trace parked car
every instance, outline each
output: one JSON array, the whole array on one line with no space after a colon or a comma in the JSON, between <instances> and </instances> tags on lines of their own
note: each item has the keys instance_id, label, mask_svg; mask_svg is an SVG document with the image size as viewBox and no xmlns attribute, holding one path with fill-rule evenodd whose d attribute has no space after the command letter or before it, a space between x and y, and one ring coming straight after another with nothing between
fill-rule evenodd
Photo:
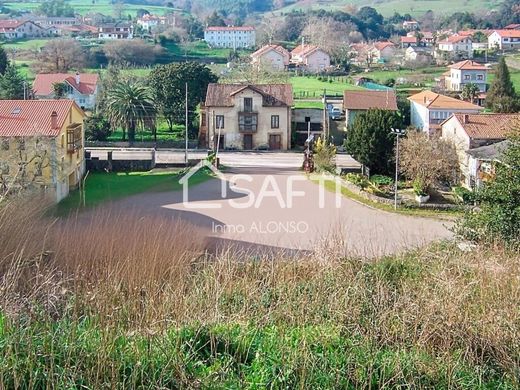
<instances>
[{"instance_id":1,"label":"parked car","mask_svg":"<svg viewBox=\"0 0 520 390\"><path fill-rule=\"evenodd\" d=\"M330 118L333 120L340 120L342 115L342 111L340 108L334 107L330 112Z\"/></svg>"}]
</instances>

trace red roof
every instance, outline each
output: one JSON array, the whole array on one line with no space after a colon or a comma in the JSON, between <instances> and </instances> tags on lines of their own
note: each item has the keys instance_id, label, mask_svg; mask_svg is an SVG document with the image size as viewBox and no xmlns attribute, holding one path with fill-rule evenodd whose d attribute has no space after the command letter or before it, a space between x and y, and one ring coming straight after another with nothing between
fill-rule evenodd
<instances>
[{"instance_id":1,"label":"red roof","mask_svg":"<svg viewBox=\"0 0 520 390\"><path fill-rule=\"evenodd\" d=\"M375 42L373 46L378 50L381 51L388 47L395 47L395 45L391 42L385 41L381 41L379 42Z\"/></svg>"},{"instance_id":2,"label":"red roof","mask_svg":"<svg viewBox=\"0 0 520 390\"><path fill-rule=\"evenodd\" d=\"M394 111L398 110L395 92L393 90L383 91L350 91L348 90L344 92L344 99L343 108L346 110L360 110L377 109L390 110Z\"/></svg>"},{"instance_id":3,"label":"red roof","mask_svg":"<svg viewBox=\"0 0 520 390\"><path fill-rule=\"evenodd\" d=\"M54 137L59 134L68 115L72 107L75 106L81 111L73 100L0 100L0 137L19 137L41 135L41 136ZM57 124L56 128L52 128L51 123L51 116L55 111L57 115Z\"/></svg>"},{"instance_id":4,"label":"red roof","mask_svg":"<svg viewBox=\"0 0 520 390\"><path fill-rule=\"evenodd\" d=\"M438 43L456 43L462 41L466 39L470 39L471 41L471 37L470 36L458 35L453 35Z\"/></svg>"},{"instance_id":5,"label":"red roof","mask_svg":"<svg viewBox=\"0 0 520 390\"><path fill-rule=\"evenodd\" d=\"M412 44L417 43L417 37L401 36L401 42L404 43L410 43Z\"/></svg>"},{"instance_id":6,"label":"red roof","mask_svg":"<svg viewBox=\"0 0 520 390\"><path fill-rule=\"evenodd\" d=\"M510 132L520 123L520 114L454 114L454 115L464 129L468 136L473 139L505 139Z\"/></svg>"},{"instance_id":7,"label":"red roof","mask_svg":"<svg viewBox=\"0 0 520 390\"><path fill-rule=\"evenodd\" d=\"M7 20L0 20L0 29L9 29L16 28L25 23L27 22L25 21L21 21L9 19Z\"/></svg>"},{"instance_id":8,"label":"red roof","mask_svg":"<svg viewBox=\"0 0 520 390\"><path fill-rule=\"evenodd\" d=\"M266 45L251 54L251 57L258 57L272 50L276 51L277 52L285 57L290 55L288 51L284 48L282 46L278 45L270 44L272 45Z\"/></svg>"},{"instance_id":9,"label":"red roof","mask_svg":"<svg viewBox=\"0 0 520 390\"><path fill-rule=\"evenodd\" d=\"M213 27L208 27L207 26L206 31L254 31L255 29L254 27L250 26L240 26L236 27L236 26L223 27L211 26Z\"/></svg>"},{"instance_id":10,"label":"red roof","mask_svg":"<svg viewBox=\"0 0 520 390\"><path fill-rule=\"evenodd\" d=\"M499 36L509 38L520 38L520 30L495 30L493 31L499 34Z\"/></svg>"},{"instance_id":11,"label":"red roof","mask_svg":"<svg viewBox=\"0 0 520 390\"><path fill-rule=\"evenodd\" d=\"M76 83L76 74L65 74L57 73L55 74L38 74L35 79L33 85L33 89L36 96L49 96L53 94L53 84L56 83L66 82L82 94L86 95L90 95L95 93L96 88L99 78L97 73L85 73L79 74L80 82Z\"/></svg>"},{"instance_id":12,"label":"red roof","mask_svg":"<svg viewBox=\"0 0 520 390\"><path fill-rule=\"evenodd\" d=\"M486 66L474 61L470 60L464 60L466 61L461 61L452 65L448 67L452 69L469 70L487 70Z\"/></svg>"}]
</instances>

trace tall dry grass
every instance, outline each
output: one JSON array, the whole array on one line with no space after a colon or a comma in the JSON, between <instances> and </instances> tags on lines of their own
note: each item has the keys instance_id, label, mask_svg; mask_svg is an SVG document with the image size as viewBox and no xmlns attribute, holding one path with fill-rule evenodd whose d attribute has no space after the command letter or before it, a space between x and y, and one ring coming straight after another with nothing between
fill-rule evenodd
<instances>
[{"instance_id":1,"label":"tall dry grass","mask_svg":"<svg viewBox=\"0 0 520 390\"><path fill-rule=\"evenodd\" d=\"M413 369L428 373L440 371L445 384L459 387L453 381L470 366L477 378L497 377L514 386L520 385L520 255L505 251L480 249L465 254L450 244L440 244L410 253L369 262L362 259L340 258L334 248L324 247L312 254L267 256L263 257L233 248L210 254L205 252L204 238L193 226L158 217L141 218L131 212L108 214L95 213L63 219L52 219L42 212L41 205L12 203L0 208L0 311L13 329L36 323L80 322L88 319L110 340L137 334L154 335L158 347L170 331L187 328L204 329L215 326L240 326L260 332L271 327L279 329L328 329L343 340L358 340L372 351L418 351L439 360L434 369L428 365ZM119 364L108 351L101 348L87 376L89 384L100 385L103 378ZM191 387L197 381L186 374L186 362L176 361L175 371L182 386ZM390 376L413 384L422 380L406 373L407 368L398 366ZM297 359L313 361L315 352L304 343L296 350L304 356ZM15 347L4 349L4 359L18 359ZM364 387L372 382L360 380L357 385ZM46 352L51 354L61 346L54 346ZM297 386L306 386L304 377ZM28 373L19 368L21 378Z\"/></svg>"}]
</instances>

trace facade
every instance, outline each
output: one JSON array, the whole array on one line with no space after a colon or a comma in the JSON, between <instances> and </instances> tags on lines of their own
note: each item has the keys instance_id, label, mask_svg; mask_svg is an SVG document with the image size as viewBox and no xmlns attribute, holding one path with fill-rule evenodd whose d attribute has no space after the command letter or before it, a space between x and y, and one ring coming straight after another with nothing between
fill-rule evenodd
<instances>
[{"instance_id":1,"label":"facade","mask_svg":"<svg viewBox=\"0 0 520 390\"><path fill-rule=\"evenodd\" d=\"M472 149L466 151L468 171L465 177L467 178L463 184L468 188L472 189L480 187L485 183L495 178L495 169L497 164L500 164L504 153L511 143L508 140Z\"/></svg>"},{"instance_id":2,"label":"facade","mask_svg":"<svg viewBox=\"0 0 520 390\"><path fill-rule=\"evenodd\" d=\"M415 30L419 30L420 26L418 22L414 20L410 20L408 21L404 21L403 24L403 29L409 31Z\"/></svg>"},{"instance_id":3,"label":"facade","mask_svg":"<svg viewBox=\"0 0 520 390\"><path fill-rule=\"evenodd\" d=\"M21 190L42 192L50 199L57 202L67 196L70 190L76 188L85 171L84 152L83 148L84 138L83 122L85 115L81 109L71 100L48 100L44 101L30 100L23 101L15 100L0 100L0 175L0 187L3 193Z\"/></svg>"},{"instance_id":4,"label":"facade","mask_svg":"<svg viewBox=\"0 0 520 390\"><path fill-rule=\"evenodd\" d=\"M67 86L67 92L64 98L75 100L76 104L84 109L94 109L99 89L98 85L99 77L96 73L88 73L78 74L38 74L33 84L33 91L36 99L51 99L55 98L53 85L56 83L65 83Z\"/></svg>"},{"instance_id":5,"label":"facade","mask_svg":"<svg viewBox=\"0 0 520 390\"><path fill-rule=\"evenodd\" d=\"M256 31L254 27L250 26L244 26L238 27L230 26L228 27L207 27L204 32L204 39L211 47L234 48L232 49L245 48L253 48L256 44Z\"/></svg>"},{"instance_id":6,"label":"facade","mask_svg":"<svg viewBox=\"0 0 520 390\"><path fill-rule=\"evenodd\" d=\"M449 74L445 78L445 88L449 91L455 91L460 92L463 88L465 84L474 84L478 86L480 92L486 92L487 88L487 67L472 60L465 60L449 66Z\"/></svg>"},{"instance_id":7,"label":"facade","mask_svg":"<svg viewBox=\"0 0 520 390\"><path fill-rule=\"evenodd\" d=\"M450 59L454 58L465 59L469 59L473 58L473 42L471 36L459 35L452 35L446 39L438 42L437 45L437 49L435 53L436 58L443 58Z\"/></svg>"},{"instance_id":8,"label":"facade","mask_svg":"<svg viewBox=\"0 0 520 390\"><path fill-rule=\"evenodd\" d=\"M375 43L371 46L373 46L374 58L375 62L388 62L394 58L396 51L396 46L392 42L384 41L380 41Z\"/></svg>"},{"instance_id":9,"label":"facade","mask_svg":"<svg viewBox=\"0 0 520 390\"><path fill-rule=\"evenodd\" d=\"M265 65L280 71L286 69L289 64L290 60L290 53L286 49L281 46L277 45L266 45L261 48L255 52L251 54L251 59L253 64L259 65Z\"/></svg>"},{"instance_id":10,"label":"facade","mask_svg":"<svg viewBox=\"0 0 520 390\"><path fill-rule=\"evenodd\" d=\"M430 47L414 46L409 46L405 51L405 61L411 62L428 63L433 60L433 52Z\"/></svg>"},{"instance_id":11,"label":"facade","mask_svg":"<svg viewBox=\"0 0 520 390\"><path fill-rule=\"evenodd\" d=\"M493 33L489 35L488 40L488 45L490 49L511 50L520 48L520 30L512 29L506 30L497 30L493 31Z\"/></svg>"},{"instance_id":12,"label":"facade","mask_svg":"<svg viewBox=\"0 0 520 390\"><path fill-rule=\"evenodd\" d=\"M441 124L455 113L472 114L477 114L484 110L484 108L464 101L429 91L423 91L408 98L411 105L411 125L414 127L431 135L440 134L441 130Z\"/></svg>"},{"instance_id":13,"label":"facade","mask_svg":"<svg viewBox=\"0 0 520 390\"><path fill-rule=\"evenodd\" d=\"M475 187L477 179L474 175L474 170L471 166L468 152L474 149L498 143L505 140L507 135L520 119L520 114L455 114L442 123L442 138L453 143L457 151L462 175L460 182L469 188Z\"/></svg>"},{"instance_id":14,"label":"facade","mask_svg":"<svg viewBox=\"0 0 520 390\"><path fill-rule=\"evenodd\" d=\"M173 26L176 22L176 17L172 14L165 16L161 16L149 14L146 14L141 17L137 19L137 25L141 26L145 31L151 32L159 26Z\"/></svg>"},{"instance_id":15,"label":"facade","mask_svg":"<svg viewBox=\"0 0 520 390\"><path fill-rule=\"evenodd\" d=\"M344 91L343 108L345 112L345 124L347 129L354 122L355 118L359 113L363 113L370 109L378 109L396 111L398 111L396 95L394 90L380 91L348 91Z\"/></svg>"},{"instance_id":16,"label":"facade","mask_svg":"<svg viewBox=\"0 0 520 390\"><path fill-rule=\"evenodd\" d=\"M104 24L98 27L98 39L109 40L133 39L133 27L131 24L123 23L110 23L108 24Z\"/></svg>"},{"instance_id":17,"label":"facade","mask_svg":"<svg viewBox=\"0 0 520 390\"><path fill-rule=\"evenodd\" d=\"M29 38L33 38L42 37L50 35L49 31L47 29L40 26L31 21L5 20L0 20L0 38L7 40Z\"/></svg>"},{"instance_id":18,"label":"facade","mask_svg":"<svg viewBox=\"0 0 520 390\"><path fill-rule=\"evenodd\" d=\"M71 17L35 17L30 20L45 28L51 27L66 26L71 26L80 24L79 18Z\"/></svg>"},{"instance_id":19,"label":"facade","mask_svg":"<svg viewBox=\"0 0 520 390\"><path fill-rule=\"evenodd\" d=\"M329 54L324 51L317 46L303 44L296 47L291 53L291 63L292 63L310 72L317 73L325 70L330 67L330 58Z\"/></svg>"},{"instance_id":20,"label":"facade","mask_svg":"<svg viewBox=\"0 0 520 390\"><path fill-rule=\"evenodd\" d=\"M293 92L291 84L254 85L240 84L209 84L205 101L200 118L200 125L199 142L204 147L224 149L255 150L261 149L276 150L286 150L291 148L291 108L293 104Z\"/></svg>"}]
</instances>

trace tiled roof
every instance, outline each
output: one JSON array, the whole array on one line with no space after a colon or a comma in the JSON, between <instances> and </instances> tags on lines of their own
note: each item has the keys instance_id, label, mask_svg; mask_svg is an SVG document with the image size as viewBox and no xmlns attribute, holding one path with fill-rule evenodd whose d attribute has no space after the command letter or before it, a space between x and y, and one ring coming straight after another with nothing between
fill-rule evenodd
<instances>
[{"instance_id":1,"label":"tiled roof","mask_svg":"<svg viewBox=\"0 0 520 390\"><path fill-rule=\"evenodd\" d=\"M27 21L22 21L9 19L7 20L0 20L0 29L10 29L19 27L19 26L24 24Z\"/></svg>"},{"instance_id":2,"label":"tiled roof","mask_svg":"<svg viewBox=\"0 0 520 390\"><path fill-rule=\"evenodd\" d=\"M505 25L504 29L518 29L520 28L520 24L510 24L506 26Z\"/></svg>"},{"instance_id":3,"label":"tiled roof","mask_svg":"<svg viewBox=\"0 0 520 390\"><path fill-rule=\"evenodd\" d=\"M375 42L373 46L378 50L380 51L383 50L388 47L395 47L395 45L391 42L385 41L381 41L379 42Z\"/></svg>"},{"instance_id":4,"label":"tiled roof","mask_svg":"<svg viewBox=\"0 0 520 390\"><path fill-rule=\"evenodd\" d=\"M77 106L73 100L63 100L0 100L0 137L18 137L39 135L43 136L54 137L59 134L67 117L69 112L73 106ZM51 123L51 116L54 111L57 115L57 124L56 128L52 128Z\"/></svg>"},{"instance_id":5,"label":"tiled roof","mask_svg":"<svg viewBox=\"0 0 520 390\"><path fill-rule=\"evenodd\" d=\"M483 108L474 104L454 98L447 96L438 94L428 90L426 90L411 96L408 99L414 102L423 106L431 109L468 110L476 110L480 111L484 109Z\"/></svg>"},{"instance_id":6,"label":"tiled roof","mask_svg":"<svg viewBox=\"0 0 520 390\"><path fill-rule=\"evenodd\" d=\"M453 43L457 43L466 39L470 39L471 41L471 37L470 36L458 35L453 35L444 40L439 42L440 44Z\"/></svg>"},{"instance_id":7,"label":"tiled roof","mask_svg":"<svg viewBox=\"0 0 520 390\"><path fill-rule=\"evenodd\" d=\"M302 57L307 56L315 51L319 49L319 47L314 45L298 45L298 46L294 48L291 52L292 55L297 55Z\"/></svg>"},{"instance_id":8,"label":"tiled roof","mask_svg":"<svg viewBox=\"0 0 520 390\"><path fill-rule=\"evenodd\" d=\"M494 32L498 33L499 36L503 38L520 38L520 30L494 30Z\"/></svg>"},{"instance_id":9,"label":"tiled roof","mask_svg":"<svg viewBox=\"0 0 520 390\"><path fill-rule=\"evenodd\" d=\"M80 80L79 84L76 83L76 74L69 74L55 73L53 74L38 74L35 79L33 85L33 90L36 96L48 96L53 94L53 84L56 83L66 82L76 89L82 94L87 95L94 94L99 77L96 73L85 73L79 74Z\"/></svg>"},{"instance_id":10,"label":"tiled roof","mask_svg":"<svg viewBox=\"0 0 520 390\"><path fill-rule=\"evenodd\" d=\"M206 31L253 31L256 29L252 26L227 26L229 27L211 26L213 27L208 27L207 26Z\"/></svg>"},{"instance_id":11,"label":"tiled roof","mask_svg":"<svg viewBox=\"0 0 520 390\"><path fill-rule=\"evenodd\" d=\"M487 70L486 66L474 61L470 60L464 60L466 61L461 61L452 65L448 67L452 69L469 70Z\"/></svg>"},{"instance_id":12,"label":"tiled roof","mask_svg":"<svg viewBox=\"0 0 520 390\"><path fill-rule=\"evenodd\" d=\"M468 115L460 114L453 114L471 139L505 139L510 131L516 126L520 124L520 114L472 114Z\"/></svg>"},{"instance_id":13,"label":"tiled roof","mask_svg":"<svg viewBox=\"0 0 520 390\"><path fill-rule=\"evenodd\" d=\"M505 151L509 148L511 144L509 140L504 140L506 141L501 141L493 144L471 149L467 150L466 153L471 156L480 160L485 160L500 161L503 156Z\"/></svg>"},{"instance_id":14,"label":"tiled roof","mask_svg":"<svg viewBox=\"0 0 520 390\"><path fill-rule=\"evenodd\" d=\"M417 37L413 36L401 36L401 42L404 43L417 43Z\"/></svg>"},{"instance_id":15,"label":"tiled roof","mask_svg":"<svg viewBox=\"0 0 520 390\"><path fill-rule=\"evenodd\" d=\"M206 107L233 107L235 103L234 102L233 96L246 89L250 89L257 92L263 96L263 106L293 106L293 90L291 84L219 84L211 83L208 87L205 104Z\"/></svg>"},{"instance_id":16,"label":"tiled roof","mask_svg":"<svg viewBox=\"0 0 520 390\"><path fill-rule=\"evenodd\" d=\"M283 55L284 56L288 56L290 55L288 51L286 49L279 45L266 45L264 46L253 53L252 52L251 57L256 58L254 57L259 57L268 52L271 50L273 50Z\"/></svg>"},{"instance_id":17,"label":"tiled roof","mask_svg":"<svg viewBox=\"0 0 520 390\"><path fill-rule=\"evenodd\" d=\"M344 109L358 110L379 109L391 110L396 111L397 109L396 94L392 89L387 91L344 91L344 100L343 105Z\"/></svg>"}]
</instances>

